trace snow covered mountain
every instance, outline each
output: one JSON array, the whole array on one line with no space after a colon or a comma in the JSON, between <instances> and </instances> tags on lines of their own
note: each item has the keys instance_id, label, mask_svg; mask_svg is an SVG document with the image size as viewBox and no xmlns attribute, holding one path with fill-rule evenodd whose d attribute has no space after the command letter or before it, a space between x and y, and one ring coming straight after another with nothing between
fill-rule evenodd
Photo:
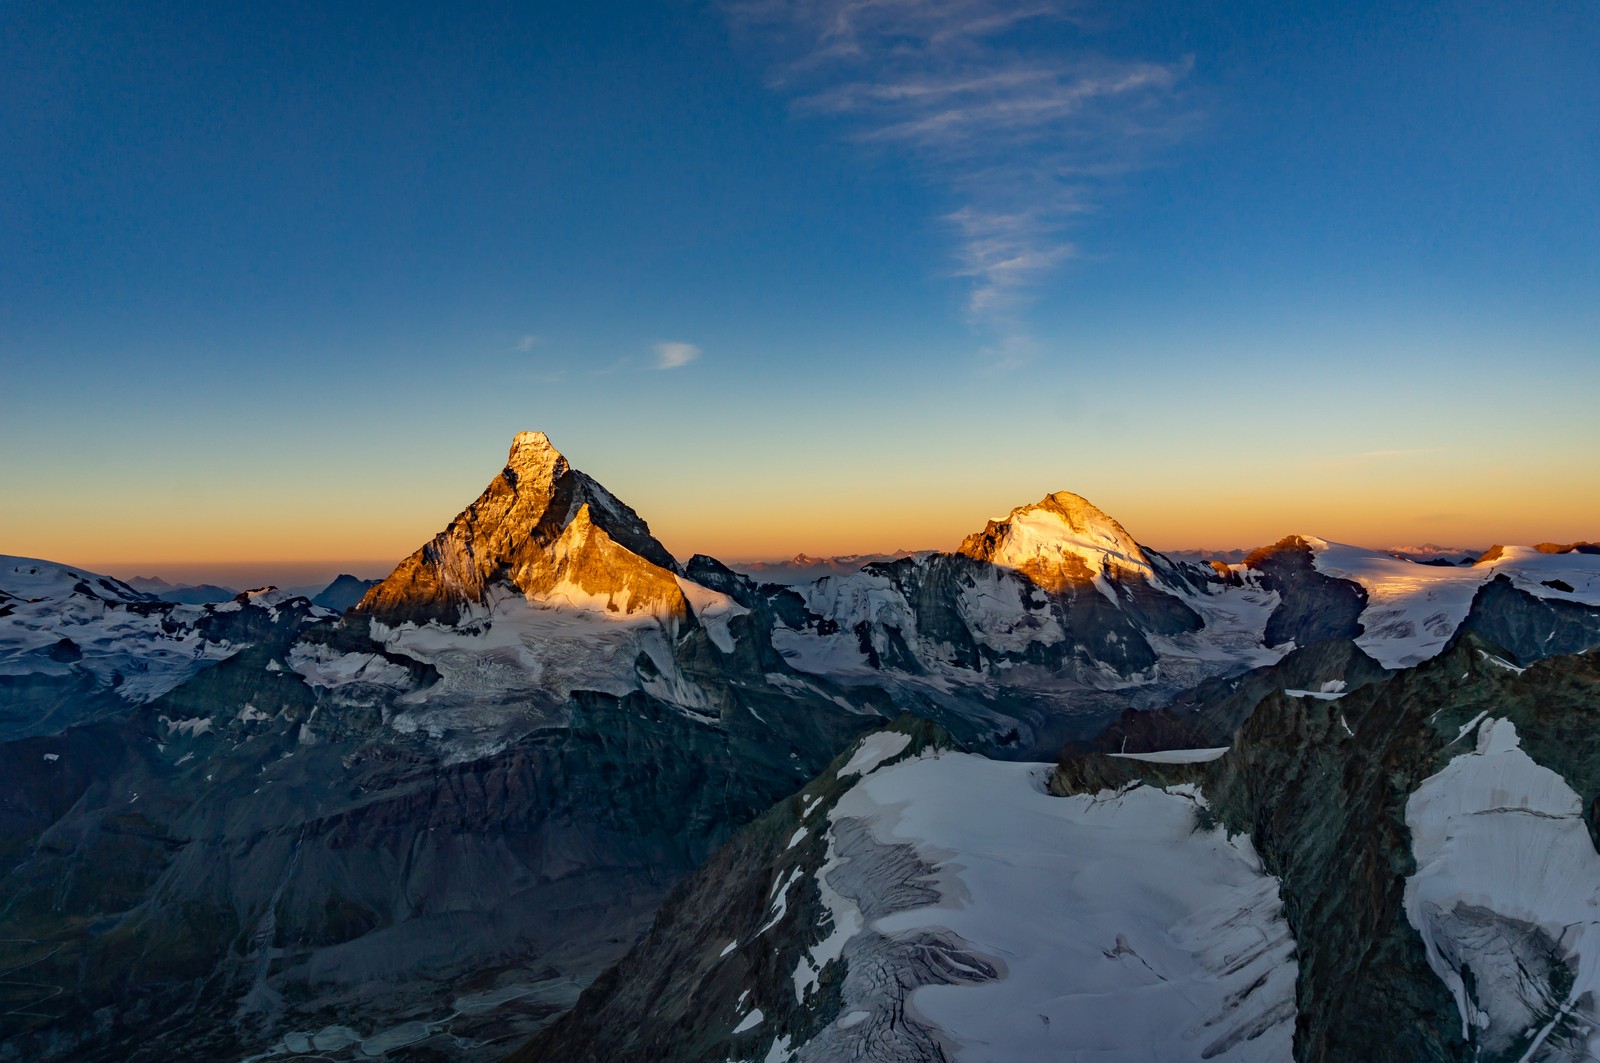
<instances>
[{"instance_id":1,"label":"snow covered mountain","mask_svg":"<svg viewBox=\"0 0 1600 1063\"><path fill-rule=\"evenodd\" d=\"M218 604L182 605L143 593L114 578L38 559L0 555L0 738L54 733L101 716L118 714L170 691L209 666L236 653L250 632L240 612L247 597ZM309 603L302 603L302 611L309 615Z\"/></svg>"},{"instance_id":2,"label":"snow covered mountain","mask_svg":"<svg viewBox=\"0 0 1600 1063\"><path fill-rule=\"evenodd\" d=\"M673 894L644 941L514 1058L518 1063L606 1060L1011 1060L1025 1058L1322 1060L1589 1059L1600 1046L1590 937L1600 893L1600 860L1582 809L1600 787L1600 654L1555 657L1523 670L1469 634L1428 664L1349 691L1340 680L1264 690L1228 746L1071 756L1055 768L1001 763L952 750L948 735L909 718L861 739L815 781L744 830Z\"/></svg>"},{"instance_id":3,"label":"snow covered mountain","mask_svg":"<svg viewBox=\"0 0 1600 1063\"><path fill-rule=\"evenodd\" d=\"M1496 547L1474 566L1462 567L1429 565L1304 535L1318 573L1359 584L1366 594L1366 605L1357 618L1361 630L1355 642L1387 667L1407 667L1437 655L1466 619L1474 601L1485 586L1498 579L1525 595L1548 602L1600 607L1600 565L1593 554L1547 552L1528 547Z\"/></svg>"},{"instance_id":4,"label":"snow covered mountain","mask_svg":"<svg viewBox=\"0 0 1600 1063\"><path fill-rule=\"evenodd\" d=\"M1600 557L1580 550L1497 548L1473 566L1428 566L1295 535L1229 565L1180 562L1147 548L1083 498L1061 491L991 522L950 551L907 555L795 586L765 583L699 554L680 564L636 513L535 433L523 433L480 497L343 614L270 590L207 606L176 606L66 565L7 558L0 593L0 969L30 972L0 985L0 1060L152 1061L167 1058L480 1058L521 1042L593 991L540 1051L553 1058L822 1058L883 1047L883 1058L1055 1052L1070 1031L1098 1030L1107 1044L1149 1008L1133 1053L1276 1059L1291 1036L1301 1058L1385 1058L1320 1049L1365 1020L1330 1003L1343 980L1373 978L1394 992L1362 1006L1435 1032L1462 1014L1500 1038L1520 1020L1481 976L1459 973L1479 938L1451 889L1417 886L1415 911L1434 952L1402 930L1407 860L1464 882L1460 846L1493 807L1426 795L1414 833L1444 839L1409 856L1394 848L1422 779L1443 770L1467 708L1515 727L1518 749L1561 776L1586 809L1600 788L1550 750L1560 738L1585 758L1587 681L1568 655L1600 645ZM1530 810L1570 819L1567 796L1519 763L1490 773L1524 787ZM1557 899L1484 902L1551 937ZM1568 1002L1570 965L1541 962L1529 1000ZM1554 1046L1577 1036L1542 1003L1524 1017ZM1485 751L1510 763L1511 740L1496 722Z\"/></svg>"},{"instance_id":5,"label":"snow covered mountain","mask_svg":"<svg viewBox=\"0 0 1600 1063\"><path fill-rule=\"evenodd\" d=\"M825 576L843 576L852 574L869 564L895 561L905 557L915 556L920 552L903 549L887 553L851 554L820 557L801 553L785 560L730 563L730 568L759 582L792 585L812 582Z\"/></svg>"},{"instance_id":6,"label":"snow covered mountain","mask_svg":"<svg viewBox=\"0 0 1600 1063\"><path fill-rule=\"evenodd\" d=\"M652 613L660 617L683 617L691 610L675 579L680 566L650 532L647 524L630 508L586 475L573 469L542 432L522 432L514 438L506 466L475 501L361 600L358 611L391 626L407 622L460 623L492 608L495 590L505 587L536 601L621 614Z\"/></svg>"}]
</instances>

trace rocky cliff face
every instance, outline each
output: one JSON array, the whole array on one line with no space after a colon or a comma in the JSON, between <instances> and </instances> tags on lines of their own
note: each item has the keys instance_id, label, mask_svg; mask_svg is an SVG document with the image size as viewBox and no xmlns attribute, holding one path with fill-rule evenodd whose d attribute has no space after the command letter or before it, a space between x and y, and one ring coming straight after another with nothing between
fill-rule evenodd
<instances>
[{"instance_id":1,"label":"rocky cliff face","mask_svg":"<svg viewBox=\"0 0 1600 1063\"><path fill-rule=\"evenodd\" d=\"M517 434L505 467L476 500L359 601L357 611L392 626L406 622L455 624L474 608L488 605L493 587L501 584L529 597L543 597L567 585L607 598L607 606L627 611L681 610L683 597L668 585L679 566L636 513L591 478L575 470L540 431Z\"/></svg>"},{"instance_id":2,"label":"rocky cliff face","mask_svg":"<svg viewBox=\"0 0 1600 1063\"><path fill-rule=\"evenodd\" d=\"M1278 594L1280 602L1269 618L1264 633L1264 640L1270 647L1292 642L1301 647L1331 639L1354 639L1363 632L1359 619L1367 603L1367 592L1357 583L1322 574L1315 566L1311 544L1302 536L1288 536L1272 546L1253 551L1242 564L1245 568L1257 574L1262 586Z\"/></svg>"},{"instance_id":3,"label":"rocky cliff face","mask_svg":"<svg viewBox=\"0 0 1600 1063\"><path fill-rule=\"evenodd\" d=\"M1462 891L1448 882L1468 873L1416 848L1427 815L1419 812L1419 796L1439 789L1459 761L1497 752L1500 731L1486 749L1480 730L1511 724L1532 771L1551 769L1570 792L1573 824L1580 810L1591 834L1600 782L1595 749L1600 746L1600 661L1592 654L1551 658L1525 670L1509 665L1497 648L1467 634L1435 660L1347 692L1285 688L1261 700L1222 758L1202 765L1165 764L1096 755L1066 759L1051 780L1052 793L1071 794L1142 784L1199 786L1219 821L1250 836L1267 869L1279 877L1300 957L1294 1058L1309 1061L1360 1059L1520 1059L1544 1044L1533 1058L1584 1059L1591 1032L1570 1015L1593 990L1581 941L1543 927L1552 917L1565 924L1559 903L1525 893L1527 860L1547 861L1556 849L1520 856L1489 843L1456 859L1492 877ZM1448 804L1512 816L1520 812L1519 784L1494 777L1480 789L1457 786ZM1561 873L1562 890L1600 901L1600 865ZM1506 972L1520 965L1520 986L1507 989ZM1423 882L1431 882L1425 906L1412 902ZM1542 825L1553 813L1525 811Z\"/></svg>"}]
</instances>

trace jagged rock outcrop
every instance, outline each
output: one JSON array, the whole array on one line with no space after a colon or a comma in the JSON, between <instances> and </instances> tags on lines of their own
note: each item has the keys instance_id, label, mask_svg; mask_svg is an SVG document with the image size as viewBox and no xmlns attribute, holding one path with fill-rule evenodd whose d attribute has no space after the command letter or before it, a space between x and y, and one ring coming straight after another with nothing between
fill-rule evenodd
<instances>
[{"instance_id":1,"label":"jagged rock outcrop","mask_svg":"<svg viewBox=\"0 0 1600 1063\"><path fill-rule=\"evenodd\" d=\"M1312 547L1304 537L1291 535L1270 546L1254 551L1242 562L1246 568L1258 573L1263 586L1278 593L1281 602L1269 618L1264 634L1266 645L1276 646L1292 640L1299 647L1331 639L1354 639L1363 632L1359 619L1367 604L1367 593L1358 583L1329 576L1318 571L1314 563Z\"/></svg>"},{"instance_id":2,"label":"jagged rock outcrop","mask_svg":"<svg viewBox=\"0 0 1600 1063\"><path fill-rule=\"evenodd\" d=\"M1582 652L1600 645L1600 607L1549 597L1540 597L1518 588L1504 575L1497 575L1478 590L1460 630L1474 633L1506 650L1517 663L1528 664L1546 657Z\"/></svg>"},{"instance_id":3,"label":"jagged rock outcrop","mask_svg":"<svg viewBox=\"0 0 1600 1063\"><path fill-rule=\"evenodd\" d=\"M1069 744L1060 755L1067 757L1091 753L1137 753L1186 748L1207 748L1228 745L1233 735L1263 701L1287 689L1344 694L1392 675L1351 641L1335 639L1292 650L1278 662L1236 675L1206 680L1156 709L1128 709L1093 739Z\"/></svg>"},{"instance_id":4,"label":"jagged rock outcrop","mask_svg":"<svg viewBox=\"0 0 1600 1063\"><path fill-rule=\"evenodd\" d=\"M521 432L514 439L506 466L477 499L360 600L356 611L392 626L406 622L455 624L473 607L486 607L497 584L533 598L573 590L604 599L604 608L625 613L640 611L686 614L683 596L671 580L680 567L638 514L590 477L572 468L542 432Z\"/></svg>"}]
</instances>

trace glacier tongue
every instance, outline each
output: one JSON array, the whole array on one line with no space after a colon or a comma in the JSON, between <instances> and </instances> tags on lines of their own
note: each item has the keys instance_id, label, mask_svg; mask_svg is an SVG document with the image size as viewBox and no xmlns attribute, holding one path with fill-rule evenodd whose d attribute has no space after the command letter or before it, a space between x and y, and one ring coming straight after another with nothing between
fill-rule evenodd
<instances>
[{"instance_id":1,"label":"glacier tongue","mask_svg":"<svg viewBox=\"0 0 1600 1063\"><path fill-rule=\"evenodd\" d=\"M824 894L836 933L813 950L826 952L795 972L796 989L803 997L826 957L854 957L837 1026L800 1048L801 1059L903 1058L883 1047L903 1038L877 988L852 976L856 966L910 961L870 947L871 940L938 946L937 963L947 974L931 983L889 969L874 976L912 989L903 1018L932 1027L949 1058L977 1061L1083 1058L1125 1061L1159 1059L1285 1060L1291 1057L1296 1012L1294 942L1283 914L1277 880L1263 870L1247 837L1196 829L1196 793L1147 787L1060 799L1040 791L1033 764L1001 763L968 754L944 752L871 769L832 809ZM876 878L906 895L886 913L877 898ZM907 845L924 868L912 891L903 882Z\"/></svg>"},{"instance_id":2,"label":"glacier tongue","mask_svg":"<svg viewBox=\"0 0 1600 1063\"><path fill-rule=\"evenodd\" d=\"M1442 771L1426 780L1410 798L1405 811L1417 867L1405 890L1406 916L1423 938L1430 966L1456 997L1465 1035L1498 1057L1512 1052L1527 1060L1591 1060L1600 1049L1600 1031L1591 1020L1600 983L1600 861L1581 815L1581 799L1557 773L1536 763L1522 750L1515 726L1507 719L1489 719L1478 728L1477 750L1456 756Z\"/></svg>"}]
</instances>

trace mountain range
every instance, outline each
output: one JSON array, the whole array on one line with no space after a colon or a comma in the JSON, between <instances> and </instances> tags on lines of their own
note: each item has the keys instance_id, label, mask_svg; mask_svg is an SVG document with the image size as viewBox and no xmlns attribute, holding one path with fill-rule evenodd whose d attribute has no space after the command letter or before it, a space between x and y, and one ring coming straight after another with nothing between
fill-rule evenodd
<instances>
[{"instance_id":1,"label":"mountain range","mask_svg":"<svg viewBox=\"0 0 1600 1063\"><path fill-rule=\"evenodd\" d=\"M0 1060L319 1059L1012 1059L1022 1058L1415 1059L1583 1058L1595 1049L1595 965L1586 906L1600 905L1600 859L1595 853L1600 558L1583 544L1492 547L1467 564L1430 564L1295 533L1234 561L1161 554L1079 495L1055 491L975 530L954 548L822 564L812 579L671 555L639 514L530 431L476 500L379 582L343 577L315 599L269 589L188 605L62 563L0 559Z\"/></svg>"}]
</instances>

